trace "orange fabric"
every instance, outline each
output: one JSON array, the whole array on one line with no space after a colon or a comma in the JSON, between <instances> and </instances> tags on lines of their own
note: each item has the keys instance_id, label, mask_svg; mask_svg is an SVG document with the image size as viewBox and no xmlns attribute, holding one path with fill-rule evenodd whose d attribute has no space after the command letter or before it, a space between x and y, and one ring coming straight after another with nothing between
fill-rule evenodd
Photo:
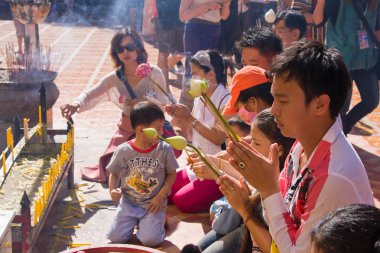
<instances>
[{"instance_id":1,"label":"orange fabric","mask_svg":"<svg viewBox=\"0 0 380 253\"><path fill-rule=\"evenodd\" d=\"M257 85L269 82L265 74L265 70L259 67L253 66L247 66L236 72L232 79L231 96L224 109L222 115L228 115L235 114L238 110L237 106L235 105L239 96L241 91Z\"/></svg>"}]
</instances>

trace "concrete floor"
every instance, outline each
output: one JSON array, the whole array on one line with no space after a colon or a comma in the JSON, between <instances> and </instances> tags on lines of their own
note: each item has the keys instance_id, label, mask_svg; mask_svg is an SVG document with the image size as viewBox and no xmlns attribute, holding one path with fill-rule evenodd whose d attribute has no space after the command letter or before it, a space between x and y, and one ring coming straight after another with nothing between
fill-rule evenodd
<instances>
[{"instance_id":1,"label":"concrete floor","mask_svg":"<svg viewBox=\"0 0 380 253\"><path fill-rule=\"evenodd\" d=\"M58 50L62 59L58 69L59 74L55 82L60 90L60 96L53 108L54 129L65 128L66 121L60 116L60 106L70 102L83 90L97 83L101 77L113 70L112 63L109 54L109 44L115 30L107 28L101 28L93 26L76 26L61 24L47 23L40 25L40 40L43 45L48 45ZM90 210L81 208L75 201L82 198L87 205L93 203L112 206L107 187L96 183L91 189L87 188L93 184L89 184L70 191L63 187L56 201L37 243L34 252L58 252L67 250L69 242L98 244L106 243L105 234L115 211L107 209L96 209ZM111 103L105 102L90 111L75 116L75 184L83 183L80 177L80 167L96 164L98 158L103 152L116 128L120 113ZM375 200L380 198L380 107L366 117L348 137L356 148L366 167L374 193ZM200 214L184 214L180 212L173 206L169 206L168 210L169 224L166 241L159 248L166 252L179 252L182 247L189 243L197 243L210 228L210 224L206 213ZM13 24L11 21L0 21L0 49L3 49L8 42L16 42ZM156 64L158 51L147 44L150 63ZM60 219L77 213L74 209L80 209L81 218L74 218L64 221ZM179 89L171 88L177 99L179 96ZM75 225L81 227L70 229L66 229L62 227ZM355 92L353 102L359 101L357 92ZM184 157L180 157L180 163L185 164ZM53 235L65 235L67 239ZM6 135L1 132L0 140ZM0 67L4 67L3 63Z\"/></svg>"}]
</instances>

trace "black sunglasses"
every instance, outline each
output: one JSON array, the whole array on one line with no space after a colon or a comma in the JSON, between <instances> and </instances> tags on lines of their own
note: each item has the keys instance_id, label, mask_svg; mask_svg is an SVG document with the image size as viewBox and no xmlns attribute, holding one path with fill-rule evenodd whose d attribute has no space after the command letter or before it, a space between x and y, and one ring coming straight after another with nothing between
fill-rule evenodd
<instances>
[{"instance_id":1,"label":"black sunglasses","mask_svg":"<svg viewBox=\"0 0 380 253\"><path fill-rule=\"evenodd\" d=\"M119 53L119 54L123 53L125 49L129 52L135 51L137 48L138 47L134 44L130 43L131 44L128 44L124 46L120 46L116 48L117 53Z\"/></svg>"}]
</instances>

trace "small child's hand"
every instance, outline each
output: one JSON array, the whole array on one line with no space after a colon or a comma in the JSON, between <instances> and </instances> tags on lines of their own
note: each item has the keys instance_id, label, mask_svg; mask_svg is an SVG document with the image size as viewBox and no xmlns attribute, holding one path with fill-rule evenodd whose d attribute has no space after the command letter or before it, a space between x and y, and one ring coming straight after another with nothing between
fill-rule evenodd
<instances>
[{"instance_id":1,"label":"small child's hand","mask_svg":"<svg viewBox=\"0 0 380 253\"><path fill-rule=\"evenodd\" d=\"M120 188L118 188L111 190L111 192L110 193L112 201L116 204L118 204L120 200L122 195L121 190Z\"/></svg>"},{"instance_id":2,"label":"small child's hand","mask_svg":"<svg viewBox=\"0 0 380 253\"><path fill-rule=\"evenodd\" d=\"M148 206L147 208L149 212L154 213L158 212L162 207L163 206L163 202L166 198L158 194L156 196L152 198L151 202Z\"/></svg>"}]
</instances>

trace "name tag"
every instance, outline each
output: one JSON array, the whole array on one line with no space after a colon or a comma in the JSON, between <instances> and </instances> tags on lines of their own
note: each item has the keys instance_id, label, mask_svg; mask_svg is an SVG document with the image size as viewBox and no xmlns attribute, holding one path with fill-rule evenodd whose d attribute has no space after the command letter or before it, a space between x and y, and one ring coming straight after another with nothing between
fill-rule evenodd
<instances>
[{"instance_id":1,"label":"name tag","mask_svg":"<svg viewBox=\"0 0 380 253\"><path fill-rule=\"evenodd\" d=\"M360 49L365 49L369 48L368 35L366 30L360 30L357 32L358 36L358 40Z\"/></svg>"}]
</instances>

